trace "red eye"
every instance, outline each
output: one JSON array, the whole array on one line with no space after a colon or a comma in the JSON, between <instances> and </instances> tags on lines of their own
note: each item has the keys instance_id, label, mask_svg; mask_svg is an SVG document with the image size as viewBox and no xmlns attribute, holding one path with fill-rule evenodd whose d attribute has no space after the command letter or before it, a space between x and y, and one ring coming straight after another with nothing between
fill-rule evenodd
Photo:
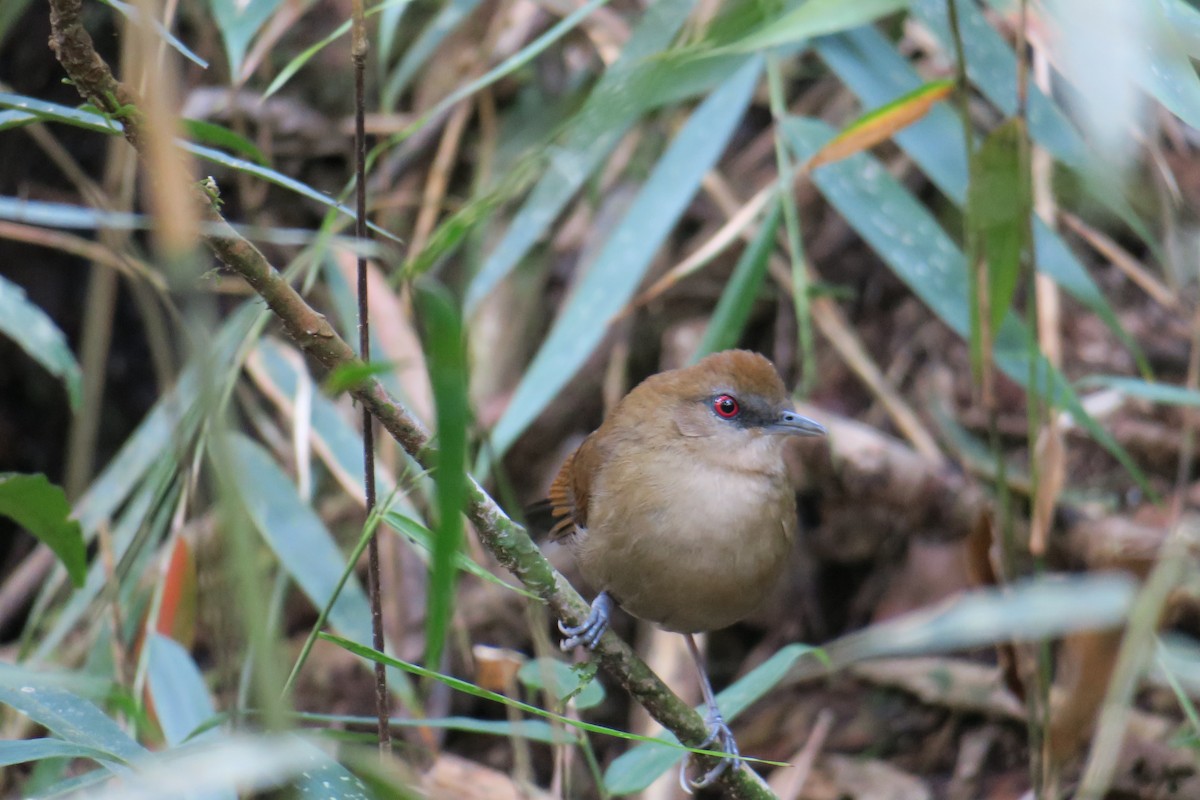
<instances>
[{"instance_id":1,"label":"red eye","mask_svg":"<svg viewBox=\"0 0 1200 800\"><path fill-rule=\"evenodd\" d=\"M713 402L713 408L717 415L725 419L731 419L737 416L740 410L739 402L732 396L727 394L718 396Z\"/></svg>"}]
</instances>

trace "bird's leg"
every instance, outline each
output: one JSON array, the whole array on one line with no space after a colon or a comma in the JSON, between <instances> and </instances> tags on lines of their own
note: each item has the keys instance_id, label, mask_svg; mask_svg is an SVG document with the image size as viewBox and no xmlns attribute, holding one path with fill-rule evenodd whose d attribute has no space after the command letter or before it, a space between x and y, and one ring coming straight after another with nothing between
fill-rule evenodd
<instances>
[{"instance_id":1,"label":"bird's leg","mask_svg":"<svg viewBox=\"0 0 1200 800\"><path fill-rule=\"evenodd\" d=\"M685 760L680 770L680 786L690 794L693 788L702 788L712 785L731 765L735 770L741 768L742 762L732 731L724 720L720 712L704 666L703 659L691 634L685 632L684 636L690 653L696 666L707 711L705 720L709 730L708 736L700 745L700 749L718 749L730 754L697 780L692 781L687 778L686 771L690 759Z\"/></svg>"},{"instance_id":2,"label":"bird's leg","mask_svg":"<svg viewBox=\"0 0 1200 800\"><path fill-rule=\"evenodd\" d=\"M592 602L588 616L580 626L567 626L560 620L557 625L561 633L568 637L561 642L561 649L568 650L582 644L592 651L608 627L613 601L607 591L601 591Z\"/></svg>"}]
</instances>

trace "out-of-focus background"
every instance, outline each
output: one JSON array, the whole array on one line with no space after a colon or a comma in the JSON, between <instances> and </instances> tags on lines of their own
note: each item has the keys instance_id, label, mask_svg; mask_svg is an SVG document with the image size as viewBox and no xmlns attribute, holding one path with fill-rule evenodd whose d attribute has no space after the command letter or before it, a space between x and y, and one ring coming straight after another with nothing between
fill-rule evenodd
<instances>
[{"instance_id":1,"label":"out-of-focus background","mask_svg":"<svg viewBox=\"0 0 1200 800\"><path fill-rule=\"evenodd\" d=\"M365 517L359 411L345 390L355 376L329 376L295 346L256 294L201 246L192 185L211 175L225 215L349 341L357 342L355 257L368 255L373 374L443 442L466 438L466 467L588 597L566 550L543 540L548 521L536 510L560 464L624 393L646 376L733 346L761 351L776 364L801 409L831 431L790 449L802 534L783 583L751 619L705 637L710 669L744 754L791 765L754 764L780 798L1183 798L1200 796L1200 643L1195 407L1200 405L1197 200L1200 195L1200 10L1188 0L805 0L389 0L366 3L367 193L372 242L354 244L352 0L86 0L81 23L131 94L116 114L84 105L53 52L47 3L4 0L0 20L0 757L3 796L221 796L277 789L333 797L678 797L678 751L571 725L575 719L651 738L662 734L604 671L594 676L559 651L552 618L468 529L449 571L429 568L455 528L438 509L445 482L378 437L379 515ZM327 606L323 629L364 645L372 641L364 568L347 568L366 528L379 533L385 634L391 654L460 683L390 670L393 757L376 762L372 663L312 634ZM683 698L700 702L683 640L618 613L614 627ZM131 114L149 131L142 161L119 131ZM480 695L482 689L556 713L552 719Z\"/></svg>"}]
</instances>

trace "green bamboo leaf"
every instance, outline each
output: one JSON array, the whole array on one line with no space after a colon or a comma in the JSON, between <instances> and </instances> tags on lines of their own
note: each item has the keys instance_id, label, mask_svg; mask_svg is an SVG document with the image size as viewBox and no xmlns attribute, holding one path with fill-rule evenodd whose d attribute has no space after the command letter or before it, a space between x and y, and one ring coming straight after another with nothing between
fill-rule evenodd
<instances>
[{"instance_id":1,"label":"green bamboo leaf","mask_svg":"<svg viewBox=\"0 0 1200 800\"><path fill-rule=\"evenodd\" d=\"M18 345L47 371L62 382L73 410L78 411L82 403L82 372L62 332L50 317L40 308L30 301L22 288L0 276L0 332Z\"/></svg>"},{"instance_id":2,"label":"green bamboo leaf","mask_svg":"<svg viewBox=\"0 0 1200 800\"><path fill-rule=\"evenodd\" d=\"M539 658L524 663L518 672L517 677L525 686L538 691L546 691L562 703L571 700L577 710L581 711L598 705L603 701L605 694L602 686L593 678L581 680L580 672L563 662L553 658Z\"/></svg>"},{"instance_id":3,"label":"green bamboo leaf","mask_svg":"<svg viewBox=\"0 0 1200 800\"><path fill-rule=\"evenodd\" d=\"M193 738L192 734L217 714L202 675L191 656L179 643L167 637L151 632L147 640L148 649L146 670L147 687L154 704L154 710L167 744L171 747L177 747L188 741L212 741L218 732L214 729L208 729ZM237 797L231 793L221 793L222 797Z\"/></svg>"},{"instance_id":4,"label":"green bamboo leaf","mask_svg":"<svg viewBox=\"0 0 1200 800\"><path fill-rule=\"evenodd\" d=\"M184 119L182 122L183 128L189 137L198 143L220 147L249 158L258 165L266 167L270 165L266 157L254 143L242 135L222 126L202 120Z\"/></svg>"},{"instance_id":5,"label":"green bamboo leaf","mask_svg":"<svg viewBox=\"0 0 1200 800\"><path fill-rule=\"evenodd\" d=\"M252 39L280 5L283 0L209 0L209 7L223 39L227 57L230 76L233 82L238 82L244 60Z\"/></svg>"},{"instance_id":6,"label":"green bamboo leaf","mask_svg":"<svg viewBox=\"0 0 1200 800\"><path fill-rule=\"evenodd\" d=\"M967 222L980 244L987 269L987 303L991 315L985 322L993 339L1010 308L1020 277L1021 258L1026 245L1026 231L1033 209L1028 161L1021 154L1024 132L1019 120L1014 118L1000 125L988 135L974 155L967 207ZM972 298L973 314L977 312L980 298Z\"/></svg>"},{"instance_id":7,"label":"green bamboo leaf","mask_svg":"<svg viewBox=\"0 0 1200 800\"><path fill-rule=\"evenodd\" d=\"M108 758L102 762L109 770L126 772L125 764L136 762L148 755L148 751L128 736L118 725L91 702L65 689L55 686L45 686L28 680L29 676L0 663L0 701L68 743L92 749L107 754Z\"/></svg>"},{"instance_id":8,"label":"green bamboo leaf","mask_svg":"<svg viewBox=\"0 0 1200 800\"><path fill-rule=\"evenodd\" d=\"M746 36L721 48L717 52L751 52L787 44L792 44L813 38L838 32L870 23L882 16L900 11L908 6L909 0L857 0L853 3L842 0L807 0L803 5L785 14Z\"/></svg>"},{"instance_id":9,"label":"green bamboo leaf","mask_svg":"<svg viewBox=\"0 0 1200 800\"><path fill-rule=\"evenodd\" d=\"M774 248L777 232L782 219L782 204L776 200L771 206L765 219L750 245L744 250L709 321L702 339L689 363L694 363L708 354L736 347L748 320L755 301L764 283L770 255Z\"/></svg>"},{"instance_id":10,"label":"green bamboo leaf","mask_svg":"<svg viewBox=\"0 0 1200 800\"><path fill-rule=\"evenodd\" d=\"M824 647L829 662L822 666L799 664L788 677L788 684L869 659L902 656L930 655L1011 642L1038 642L1078 631L1113 629L1125 623L1138 587L1128 573L1110 572L1084 575L1051 575L1016 582L1001 589L976 590L952 598L934 607L915 611L844 636Z\"/></svg>"},{"instance_id":11,"label":"green bamboo leaf","mask_svg":"<svg viewBox=\"0 0 1200 800\"><path fill-rule=\"evenodd\" d=\"M60 122L95 132L111 135L119 135L123 130L123 126L118 121L88 110L78 109L18 94L0 92L0 107L14 109L31 115L38 120Z\"/></svg>"},{"instance_id":12,"label":"green bamboo leaf","mask_svg":"<svg viewBox=\"0 0 1200 800\"><path fill-rule=\"evenodd\" d=\"M25 740L9 741L0 741L0 767L55 758L69 759L86 758L94 760L102 764L109 763L121 763L112 754L93 748L75 744L51 737Z\"/></svg>"},{"instance_id":13,"label":"green bamboo leaf","mask_svg":"<svg viewBox=\"0 0 1200 800\"><path fill-rule=\"evenodd\" d=\"M620 98L628 90L629 76L638 64L668 47L697 0L660 0L649 7L615 62L603 74L589 99L569 124L561 145L553 149L544 175L509 226L502 240L490 254L468 287L464 309L469 318L482 300L530 251L587 179L605 160L636 119L637 109L615 107L612 98Z\"/></svg>"},{"instance_id":14,"label":"green bamboo leaf","mask_svg":"<svg viewBox=\"0 0 1200 800\"><path fill-rule=\"evenodd\" d=\"M452 615L457 573L457 560L461 553L463 534L463 512L467 497L467 435L468 417L466 345L461 323L448 293L442 287L422 286L417 294L425 335L425 351L436 414L436 438L437 450L434 477L437 493L438 522L431 557L426 626L426 664L435 669L439 664Z\"/></svg>"},{"instance_id":15,"label":"green bamboo leaf","mask_svg":"<svg viewBox=\"0 0 1200 800\"><path fill-rule=\"evenodd\" d=\"M300 498L292 481L261 446L242 435L229 434L228 450L239 478L235 483L241 490L241 498L252 522L279 559L280 563L314 605L321 609L335 593L346 560L324 524L308 504ZM358 580L352 574L329 612L329 620L336 629L367 641L371 640L370 611L366 596Z\"/></svg>"},{"instance_id":16,"label":"green bamboo leaf","mask_svg":"<svg viewBox=\"0 0 1200 800\"><path fill-rule=\"evenodd\" d=\"M173 48L187 59L203 69L208 69L208 62L195 53L185 45L160 22L156 19L151 19L152 25L158 35L162 38ZM137 7L119 0L102 0L100 1L113 8L136 24L139 19Z\"/></svg>"},{"instance_id":17,"label":"green bamboo leaf","mask_svg":"<svg viewBox=\"0 0 1200 800\"><path fill-rule=\"evenodd\" d=\"M187 151L203 159L264 180L305 197L351 218L356 217L353 209L302 182L287 176L271 168L218 150L185 140L177 140L178 145ZM0 108L10 108L36 115L37 119L61 122L93 131L112 135L119 134L124 130L119 121L90 111L78 109L9 93L0 93ZM367 226L374 232L399 243L401 239L371 222Z\"/></svg>"},{"instance_id":18,"label":"green bamboo leaf","mask_svg":"<svg viewBox=\"0 0 1200 800\"><path fill-rule=\"evenodd\" d=\"M435 534L415 519L394 510L387 509L383 516L386 524L397 531L407 540L417 547L419 553L427 559L434 549ZM541 601L537 595L517 585L506 582L470 558L466 552L460 550L455 559L456 569L468 572L481 579L518 593L532 600Z\"/></svg>"},{"instance_id":19,"label":"green bamboo leaf","mask_svg":"<svg viewBox=\"0 0 1200 800\"><path fill-rule=\"evenodd\" d=\"M922 79L882 35L872 27L864 27L841 35L823 38L814 44L818 54L846 85L868 105L881 105L921 85ZM961 125L955 114L944 105L935 105L921 120L896 134L893 138L914 160L936 186L961 208L966 204L969 173ZM1137 343L1122 327L1106 297L1062 239L1039 218L1034 218L1033 234L1037 268L1100 317L1141 364L1144 358ZM1119 194L1105 193L1118 215L1136 231L1142 229L1144 239L1149 233L1131 210L1123 212L1115 206L1127 205Z\"/></svg>"},{"instance_id":20,"label":"green bamboo leaf","mask_svg":"<svg viewBox=\"0 0 1200 800\"><path fill-rule=\"evenodd\" d=\"M970 330L969 310L963 300L969 294L965 258L931 214L875 160L866 153L817 169L811 179L825 197L893 271L939 318L966 340ZM1000 370L1026 389L1048 399L1054 405L1066 408L1097 442L1104 446L1144 488L1149 489L1145 476L1123 447L1088 414L1064 377L1039 355L1032 365L1029 354L1036 351L1023 324L1011 314L1001 323L994 345L994 360ZM834 133L828 125L816 120L789 116L782 124L784 133L799 158L805 158L818 149Z\"/></svg>"},{"instance_id":21,"label":"green bamboo leaf","mask_svg":"<svg viewBox=\"0 0 1200 800\"><path fill-rule=\"evenodd\" d=\"M27 475L12 473L0 473L0 516L6 516L48 546L64 565L73 584L78 588L84 584L86 573L86 548L79 523L71 517L71 508L64 491L41 474Z\"/></svg>"},{"instance_id":22,"label":"green bamboo leaf","mask_svg":"<svg viewBox=\"0 0 1200 800\"><path fill-rule=\"evenodd\" d=\"M691 201L702 180L725 149L749 103L762 70L762 61L756 57L736 72L696 109L655 166L641 191L579 283L513 395L505 413L491 433L495 452L502 455L576 372L603 337L609 323L620 312L642 280L657 250Z\"/></svg>"},{"instance_id":23,"label":"green bamboo leaf","mask_svg":"<svg viewBox=\"0 0 1200 800\"><path fill-rule=\"evenodd\" d=\"M400 97L411 80L448 35L452 33L479 5L482 0L449 0L440 10L406 51L403 58L389 76L383 88L381 104L383 108L392 109L397 107ZM394 34L390 34L385 45L381 47L382 58L387 59L390 48L390 42ZM407 1L400 8L407 8ZM385 32L381 30L381 42Z\"/></svg>"}]
</instances>

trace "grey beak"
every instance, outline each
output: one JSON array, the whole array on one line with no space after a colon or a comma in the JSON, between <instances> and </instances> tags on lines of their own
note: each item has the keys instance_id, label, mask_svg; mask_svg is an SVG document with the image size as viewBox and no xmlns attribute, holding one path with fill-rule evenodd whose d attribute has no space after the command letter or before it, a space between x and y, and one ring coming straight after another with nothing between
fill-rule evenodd
<instances>
[{"instance_id":1,"label":"grey beak","mask_svg":"<svg viewBox=\"0 0 1200 800\"><path fill-rule=\"evenodd\" d=\"M789 410L785 410L781 413L776 421L769 426L770 432L804 436L825 436L827 432L823 425L811 419Z\"/></svg>"}]
</instances>

